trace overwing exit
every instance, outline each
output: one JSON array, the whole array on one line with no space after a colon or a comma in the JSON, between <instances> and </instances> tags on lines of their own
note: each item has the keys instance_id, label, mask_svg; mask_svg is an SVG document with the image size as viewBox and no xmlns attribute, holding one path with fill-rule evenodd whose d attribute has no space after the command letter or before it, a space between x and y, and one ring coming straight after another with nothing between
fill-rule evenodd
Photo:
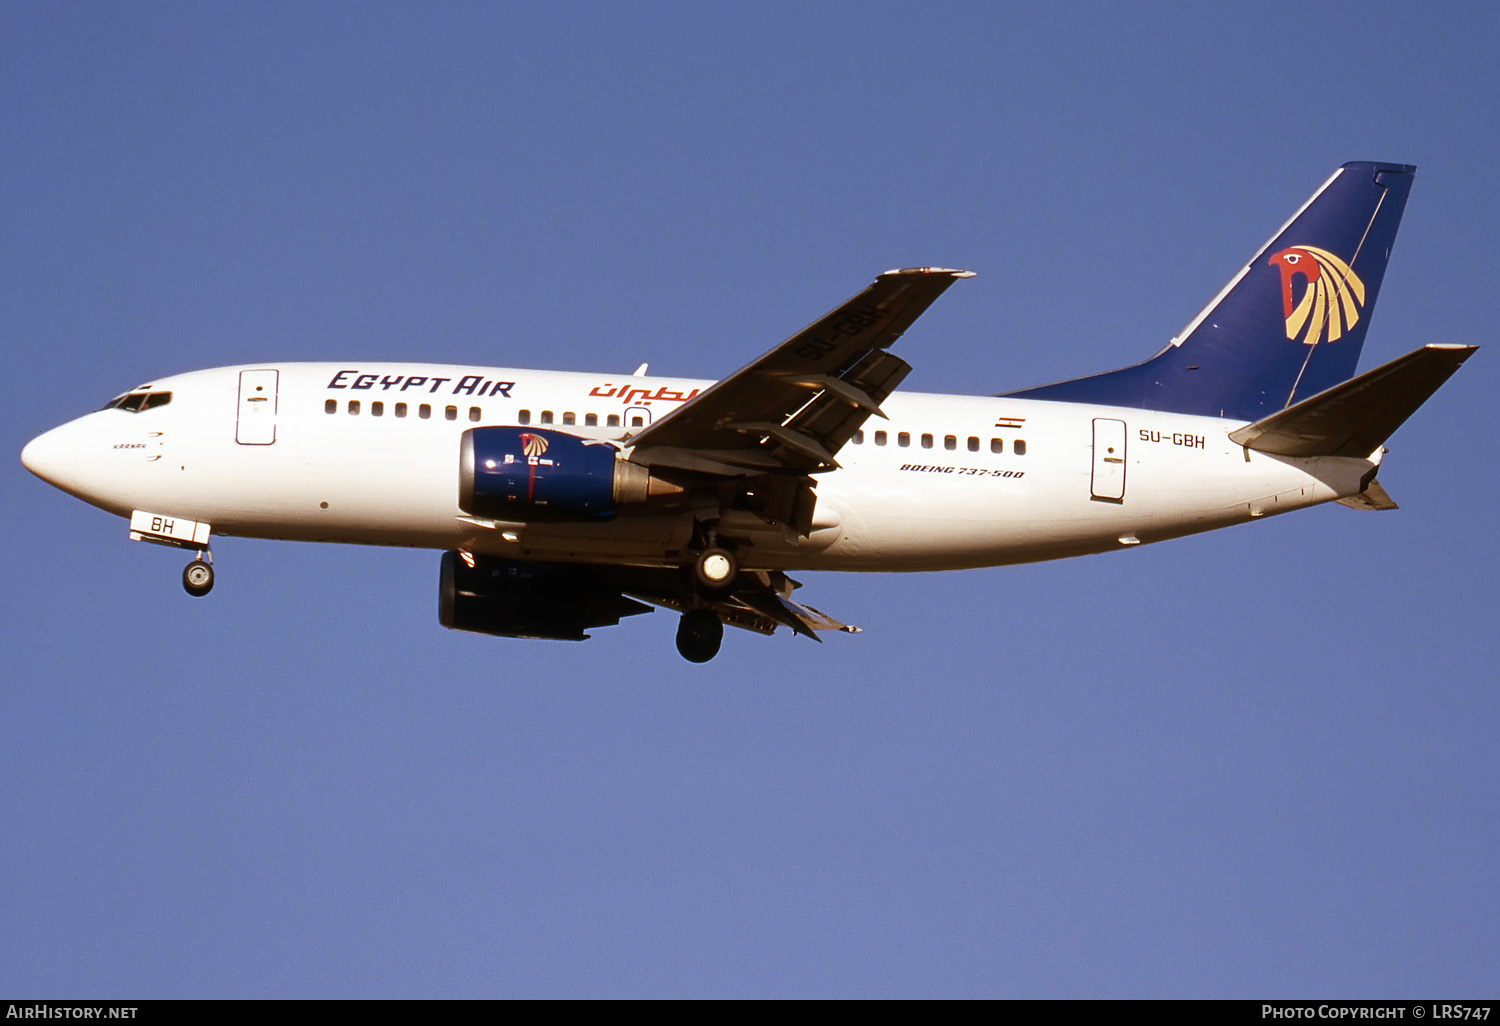
<instances>
[{"instance_id":1,"label":"overwing exit","mask_svg":"<svg viewBox=\"0 0 1500 1026\"><path fill-rule=\"evenodd\" d=\"M1376 480L1386 439L1474 352L1471 345L1429 345L1357 377L1354 372L1416 169L1405 164L1346 163L1158 355L1136 366L990 397L897 392L911 366L888 350L932 302L971 272L930 266L888 271L844 304L717 383L637 374L620 376L423 364L268 363L190 372L142 385L27 444L21 459L40 478L129 522L130 538L192 550L183 586L198 597L213 588L212 535L441 549L438 617L443 626L499 636L583 640L589 631L660 606L680 613L677 646L686 659L703 663L719 652L724 624L765 634L858 631L798 599L793 573L919 571L1005 565L1128 548L1331 501L1370 511L1396 506Z\"/></svg>"}]
</instances>

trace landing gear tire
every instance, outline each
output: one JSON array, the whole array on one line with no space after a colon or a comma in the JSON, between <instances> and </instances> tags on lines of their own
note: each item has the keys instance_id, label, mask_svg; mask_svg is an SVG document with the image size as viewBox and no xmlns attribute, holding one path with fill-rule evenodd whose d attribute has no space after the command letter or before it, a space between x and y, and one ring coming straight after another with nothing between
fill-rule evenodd
<instances>
[{"instance_id":1,"label":"landing gear tire","mask_svg":"<svg viewBox=\"0 0 1500 1026\"><path fill-rule=\"evenodd\" d=\"M723 624L710 609L695 609L684 613L679 623L676 640L679 653L690 662L703 663L713 659L720 649L723 635Z\"/></svg>"},{"instance_id":2,"label":"landing gear tire","mask_svg":"<svg viewBox=\"0 0 1500 1026\"><path fill-rule=\"evenodd\" d=\"M697 555L692 566L693 579L703 591L713 594L722 594L731 590L739 573L738 563L733 553L727 549L719 547L713 547L705 550Z\"/></svg>"},{"instance_id":3,"label":"landing gear tire","mask_svg":"<svg viewBox=\"0 0 1500 1026\"><path fill-rule=\"evenodd\" d=\"M200 559L195 559L186 566L183 572L182 579L183 586L187 593L196 597L206 596L212 589L214 581L214 572L211 564Z\"/></svg>"}]
</instances>

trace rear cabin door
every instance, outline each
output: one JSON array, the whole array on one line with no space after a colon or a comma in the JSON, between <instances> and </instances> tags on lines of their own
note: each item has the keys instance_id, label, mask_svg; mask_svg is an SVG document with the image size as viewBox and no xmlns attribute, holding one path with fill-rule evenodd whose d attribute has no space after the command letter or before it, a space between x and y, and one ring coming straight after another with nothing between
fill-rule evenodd
<instances>
[{"instance_id":1,"label":"rear cabin door","mask_svg":"<svg viewBox=\"0 0 1500 1026\"><path fill-rule=\"evenodd\" d=\"M236 441L244 445L270 445L276 440L277 395L279 372L273 369L242 370L239 380Z\"/></svg>"},{"instance_id":2,"label":"rear cabin door","mask_svg":"<svg viewBox=\"0 0 1500 1026\"><path fill-rule=\"evenodd\" d=\"M1126 479L1126 423L1120 419L1096 418L1093 422L1093 458L1091 491L1093 500L1117 503L1123 503Z\"/></svg>"}]
</instances>

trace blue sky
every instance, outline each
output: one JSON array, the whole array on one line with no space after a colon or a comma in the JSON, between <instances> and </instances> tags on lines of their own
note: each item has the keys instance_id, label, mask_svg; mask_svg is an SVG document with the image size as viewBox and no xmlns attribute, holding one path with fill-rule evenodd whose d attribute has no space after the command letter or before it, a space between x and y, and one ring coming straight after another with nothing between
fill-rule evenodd
<instances>
[{"instance_id":1,"label":"blue sky","mask_svg":"<svg viewBox=\"0 0 1500 1026\"><path fill-rule=\"evenodd\" d=\"M179 554L126 541L126 525L31 478L15 458L25 441L145 379L198 367L266 360L415 360L716 377L741 365L895 265L974 268L899 343L914 390L992 393L1134 362L1157 350L1342 161L1372 158L1420 165L1361 367L1435 340L1489 344L1494 303L1499 14L1486 5L512 4L56 4L0 8L0 306L10 389L0 414L8 539L0 545L0 784L8 841L0 849L0 992L16 996L1475 996L1493 992L1500 942L1497 805L1496 462L1482 419L1496 387L1495 353L1483 350L1394 438L1380 479L1404 509L1380 516L1331 507L1125 553L1045 565L937 575L802 575L810 602L866 630L822 644L732 632L716 662L692 667L673 651L671 614L637 617L580 645L463 636L436 624L437 553L222 539L209 600L182 594Z\"/></svg>"}]
</instances>

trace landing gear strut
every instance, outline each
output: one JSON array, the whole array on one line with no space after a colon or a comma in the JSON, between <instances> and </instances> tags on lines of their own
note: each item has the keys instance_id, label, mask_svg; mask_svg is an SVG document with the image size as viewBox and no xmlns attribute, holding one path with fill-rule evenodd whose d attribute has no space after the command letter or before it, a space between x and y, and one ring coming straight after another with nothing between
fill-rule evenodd
<instances>
[{"instance_id":1,"label":"landing gear strut","mask_svg":"<svg viewBox=\"0 0 1500 1026\"><path fill-rule=\"evenodd\" d=\"M208 553L204 551L185 567L182 576L183 586L187 593L195 597L205 596L211 591L214 581L214 573Z\"/></svg>"},{"instance_id":2,"label":"landing gear strut","mask_svg":"<svg viewBox=\"0 0 1500 1026\"><path fill-rule=\"evenodd\" d=\"M703 663L712 659L719 651L723 635L723 624L710 609L694 609L684 613L680 620L676 638L677 647L681 655L690 662Z\"/></svg>"}]
</instances>

